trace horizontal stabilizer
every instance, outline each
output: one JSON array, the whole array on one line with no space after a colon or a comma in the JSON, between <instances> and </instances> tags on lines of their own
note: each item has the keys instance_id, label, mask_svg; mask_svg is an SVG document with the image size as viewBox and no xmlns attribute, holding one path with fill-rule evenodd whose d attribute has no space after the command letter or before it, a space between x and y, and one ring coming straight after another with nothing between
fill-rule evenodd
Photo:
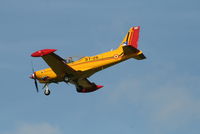
<instances>
[{"instance_id":1,"label":"horizontal stabilizer","mask_svg":"<svg viewBox=\"0 0 200 134\"><path fill-rule=\"evenodd\" d=\"M145 55L142 53L134 57L132 57L138 60L141 60L146 59Z\"/></svg>"}]
</instances>

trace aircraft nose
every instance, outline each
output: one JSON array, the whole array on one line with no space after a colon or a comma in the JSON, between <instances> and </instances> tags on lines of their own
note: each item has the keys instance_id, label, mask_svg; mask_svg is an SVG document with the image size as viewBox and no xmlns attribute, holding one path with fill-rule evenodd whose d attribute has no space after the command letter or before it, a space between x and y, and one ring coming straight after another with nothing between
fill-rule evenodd
<instances>
[{"instance_id":1,"label":"aircraft nose","mask_svg":"<svg viewBox=\"0 0 200 134\"><path fill-rule=\"evenodd\" d=\"M35 75L33 74L32 74L28 77L31 79L35 79Z\"/></svg>"}]
</instances>

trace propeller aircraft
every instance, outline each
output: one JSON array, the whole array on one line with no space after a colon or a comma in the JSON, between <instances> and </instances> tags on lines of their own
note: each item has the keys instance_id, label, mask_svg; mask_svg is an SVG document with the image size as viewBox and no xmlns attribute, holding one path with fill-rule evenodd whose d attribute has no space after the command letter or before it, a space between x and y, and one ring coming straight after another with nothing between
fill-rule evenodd
<instances>
[{"instance_id":1,"label":"propeller aircraft","mask_svg":"<svg viewBox=\"0 0 200 134\"><path fill-rule=\"evenodd\" d=\"M79 59L80 60L73 61L71 57L67 59L64 59L54 53L57 49L45 49L37 51L31 54L32 57L42 57L43 60L47 63L50 68L42 69L44 70L35 71L32 68L33 74L32 73L30 77L30 78L35 80L34 81L37 93L39 91L37 81L44 84L43 90L45 88L44 92L45 96L50 94L50 90L47 86L51 83L57 83L62 82L69 83L75 85L76 89L77 92L82 93L87 93L95 91L103 87L102 85L97 85L94 83L89 81L88 79L89 77L97 72L107 68L124 61L133 58L138 60L142 60L146 58L141 50L138 49L138 45L140 26L135 26L137 27L131 27L118 48L104 53L93 56L86 56Z\"/></svg>"}]
</instances>

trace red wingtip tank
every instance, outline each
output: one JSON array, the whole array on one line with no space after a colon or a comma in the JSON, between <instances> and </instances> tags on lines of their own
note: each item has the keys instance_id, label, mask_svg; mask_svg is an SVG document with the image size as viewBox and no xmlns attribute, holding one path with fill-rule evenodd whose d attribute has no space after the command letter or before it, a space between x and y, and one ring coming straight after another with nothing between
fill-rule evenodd
<instances>
[{"instance_id":1,"label":"red wingtip tank","mask_svg":"<svg viewBox=\"0 0 200 134\"><path fill-rule=\"evenodd\" d=\"M33 57L41 57L56 51L58 49L42 49L44 50L40 50L35 52L30 55Z\"/></svg>"}]
</instances>

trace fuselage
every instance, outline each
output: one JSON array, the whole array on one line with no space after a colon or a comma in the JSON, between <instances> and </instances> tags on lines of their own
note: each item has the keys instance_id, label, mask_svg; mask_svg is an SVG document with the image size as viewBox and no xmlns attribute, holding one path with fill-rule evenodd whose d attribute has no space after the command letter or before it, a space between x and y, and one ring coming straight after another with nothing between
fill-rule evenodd
<instances>
[{"instance_id":1,"label":"fuselage","mask_svg":"<svg viewBox=\"0 0 200 134\"><path fill-rule=\"evenodd\" d=\"M69 63L65 63L69 66L80 73L79 78L87 78L99 71L104 69L121 62L134 57L142 53L142 51L136 52L138 53L133 53L125 54L123 49L123 45L120 45L117 49L113 50L100 54L93 56L87 56L80 59L76 61ZM51 68L45 68L47 69L40 70L35 72L34 74L39 81L40 83L44 83L59 82L64 81L64 76L57 76ZM73 78L71 79L75 79L77 78Z\"/></svg>"}]
</instances>

